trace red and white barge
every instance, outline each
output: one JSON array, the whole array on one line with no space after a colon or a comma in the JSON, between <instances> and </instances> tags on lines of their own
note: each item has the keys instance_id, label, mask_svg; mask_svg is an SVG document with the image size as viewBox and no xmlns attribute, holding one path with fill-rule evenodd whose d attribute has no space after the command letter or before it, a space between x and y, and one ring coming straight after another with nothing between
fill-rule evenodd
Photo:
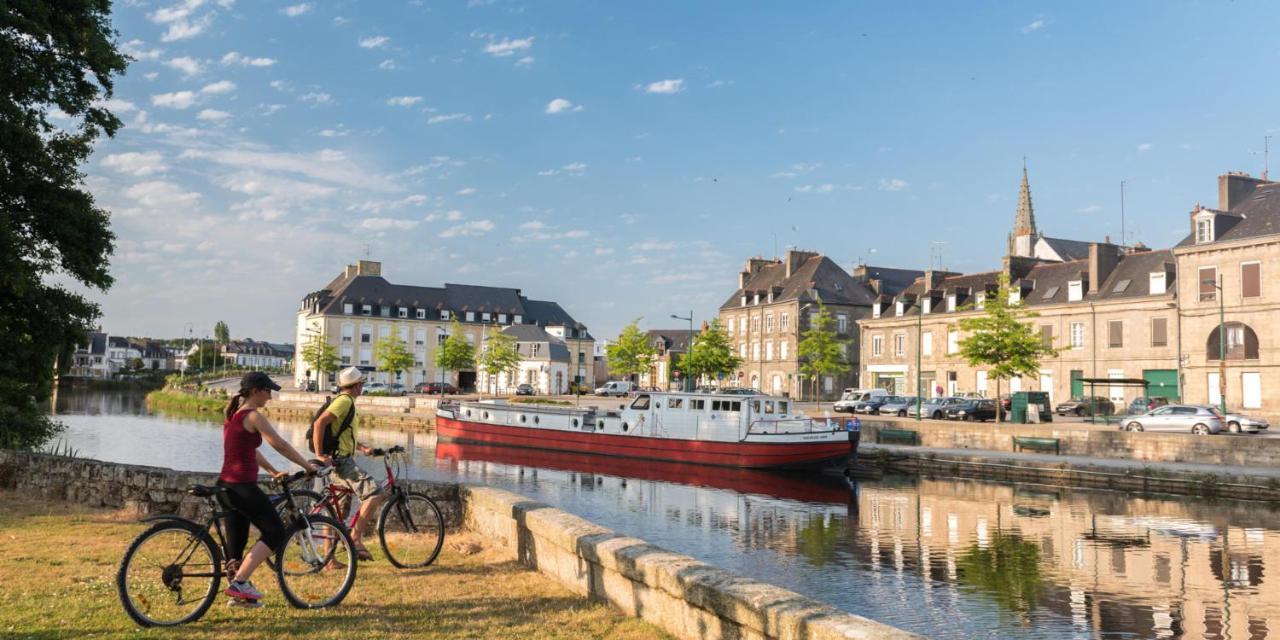
<instances>
[{"instance_id":1,"label":"red and white barge","mask_svg":"<svg viewBox=\"0 0 1280 640\"><path fill-rule=\"evenodd\" d=\"M790 399L764 395L643 392L613 410L508 403L504 400L446 402L437 407L437 433L442 441L501 445L588 454L745 468L798 468L823 466L844 461L852 449L841 420L826 418L811 418L795 411Z\"/></svg>"}]
</instances>

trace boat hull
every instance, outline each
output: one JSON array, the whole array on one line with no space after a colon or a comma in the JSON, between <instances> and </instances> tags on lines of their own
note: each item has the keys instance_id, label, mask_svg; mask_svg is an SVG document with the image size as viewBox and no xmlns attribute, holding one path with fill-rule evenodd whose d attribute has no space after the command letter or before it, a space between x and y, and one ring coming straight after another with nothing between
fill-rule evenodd
<instances>
[{"instance_id":1,"label":"boat hull","mask_svg":"<svg viewBox=\"0 0 1280 640\"><path fill-rule=\"evenodd\" d=\"M761 442L722 442L589 433L494 424L437 416L436 423L438 438L447 442L491 444L557 451L741 468L779 469L820 467L843 462L851 450L846 439L833 440Z\"/></svg>"}]
</instances>

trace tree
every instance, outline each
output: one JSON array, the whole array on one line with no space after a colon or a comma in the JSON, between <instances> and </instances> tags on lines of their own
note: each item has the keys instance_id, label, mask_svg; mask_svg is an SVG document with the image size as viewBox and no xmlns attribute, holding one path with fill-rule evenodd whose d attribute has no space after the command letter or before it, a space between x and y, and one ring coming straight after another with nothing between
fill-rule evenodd
<instances>
[{"instance_id":1,"label":"tree","mask_svg":"<svg viewBox=\"0 0 1280 640\"><path fill-rule=\"evenodd\" d=\"M319 384L322 376L335 372L340 364L340 358L335 347L318 335L312 337L307 344L303 346L301 355L304 363L316 376L317 384Z\"/></svg>"},{"instance_id":2,"label":"tree","mask_svg":"<svg viewBox=\"0 0 1280 640\"><path fill-rule=\"evenodd\" d=\"M799 368L802 377L807 378L814 384L815 396L817 396L817 382L821 376L835 375L850 368L846 358L846 350L845 341L838 339L836 331L832 327L834 320L819 299L817 313L811 316L809 328L803 332L796 351L797 357L801 363Z\"/></svg>"},{"instance_id":3,"label":"tree","mask_svg":"<svg viewBox=\"0 0 1280 640\"><path fill-rule=\"evenodd\" d=\"M478 367L487 373L493 386L493 392L496 396L497 377L504 373L512 373L518 368L521 358L517 348L516 338L500 332L495 328L491 328L484 342L483 348L477 359Z\"/></svg>"},{"instance_id":4,"label":"tree","mask_svg":"<svg viewBox=\"0 0 1280 640\"><path fill-rule=\"evenodd\" d=\"M115 77L126 69L127 59L116 50L109 0L74 0L64 3L8 2L0 13L0 167L0 354L0 447L35 448L61 429L38 408L51 393L55 368L68 369L76 343L83 343L100 308L73 290L82 288L106 291L114 282L107 269L115 238L109 227L109 216L84 188L79 167L93 151L93 143L100 135L113 136L123 123L107 109ZM57 126L49 120L57 112Z\"/></svg>"},{"instance_id":5,"label":"tree","mask_svg":"<svg viewBox=\"0 0 1280 640\"><path fill-rule=\"evenodd\" d=\"M960 320L959 327L970 334L958 342L959 353L972 366L989 366L988 376L997 379L996 405L997 424L1002 421L1001 381L1016 376L1035 375L1039 372L1041 357L1053 357L1058 351L1045 343L1024 320L1037 317L1038 313L1026 310L1021 302L1010 302L1011 287L1007 276L1000 274L997 293L985 297L984 314Z\"/></svg>"},{"instance_id":6,"label":"tree","mask_svg":"<svg viewBox=\"0 0 1280 640\"><path fill-rule=\"evenodd\" d=\"M720 379L737 369L741 365L742 359L734 355L732 346L726 333L720 323L719 319L714 319L702 334L694 337L688 353L681 358L678 365L681 371L695 381L702 375Z\"/></svg>"},{"instance_id":7,"label":"tree","mask_svg":"<svg viewBox=\"0 0 1280 640\"><path fill-rule=\"evenodd\" d=\"M414 358L413 354L402 339L393 335L379 339L374 349L374 358L380 371L393 372L398 382L402 373L412 367L414 363Z\"/></svg>"},{"instance_id":8,"label":"tree","mask_svg":"<svg viewBox=\"0 0 1280 640\"><path fill-rule=\"evenodd\" d=\"M214 327L214 337L217 342L225 344L230 342L231 339L228 325L223 321L218 321Z\"/></svg>"},{"instance_id":9,"label":"tree","mask_svg":"<svg viewBox=\"0 0 1280 640\"><path fill-rule=\"evenodd\" d=\"M648 370L656 353L655 349L649 343L646 335L640 332L638 325L640 318L625 326L615 342L606 347L608 369L611 374L623 376L629 379L633 376L638 376Z\"/></svg>"},{"instance_id":10,"label":"tree","mask_svg":"<svg viewBox=\"0 0 1280 640\"><path fill-rule=\"evenodd\" d=\"M187 361L188 368L200 370L213 367L218 361L219 357L217 347L210 343L201 343L196 350L189 354Z\"/></svg>"},{"instance_id":11,"label":"tree","mask_svg":"<svg viewBox=\"0 0 1280 640\"><path fill-rule=\"evenodd\" d=\"M463 369L473 367L475 362L475 346L463 336L462 329L458 321L454 320L451 324L449 334L443 345L436 351L436 365L447 371L457 372Z\"/></svg>"}]
</instances>

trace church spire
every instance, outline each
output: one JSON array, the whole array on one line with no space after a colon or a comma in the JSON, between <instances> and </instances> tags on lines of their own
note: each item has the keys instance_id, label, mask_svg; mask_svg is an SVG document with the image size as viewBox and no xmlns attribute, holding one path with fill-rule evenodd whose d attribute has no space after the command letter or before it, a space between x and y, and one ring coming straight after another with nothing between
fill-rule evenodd
<instances>
[{"instance_id":1,"label":"church spire","mask_svg":"<svg viewBox=\"0 0 1280 640\"><path fill-rule=\"evenodd\" d=\"M1023 161L1023 173L1014 225L1010 236L1009 249L1010 255L1023 256L1032 256L1034 249L1033 244L1038 236L1035 221L1025 157Z\"/></svg>"}]
</instances>

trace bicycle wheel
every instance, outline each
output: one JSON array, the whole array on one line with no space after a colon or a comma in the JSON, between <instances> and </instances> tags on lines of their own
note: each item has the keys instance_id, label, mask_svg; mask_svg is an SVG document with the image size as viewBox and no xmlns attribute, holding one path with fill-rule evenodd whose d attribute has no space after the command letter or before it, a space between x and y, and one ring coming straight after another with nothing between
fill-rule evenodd
<instances>
[{"instance_id":1,"label":"bicycle wheel","mask_svg":"<svg viewBox=\"0 0 1280 640\"><path fill-rule=\"evenodd\" d=\"M423 493L406 492L390 499L380 512L377 530L381 546L389 561L398 568L419 568L431 564L439 554L444 540L444 519L437 505Z\"/></svg>"},{"instance_id":2,"label":"bicycle wheel","mask_svg":"<svg viewBox=\"0 0 1280 640\"><path fill-rule=\"evenodd\" d=\"M355 581L357 564L353 542L344 527L332 518L322 515L311 515L305 523L297 522L289 528L286 540L279 551L275 565L276 573L283 595L293 607L305 609L323 608L338 604L345 598Z\"/></svg>"},{"instance_id":3,"label":"bicycle wheel","mask_svg":"<svg viewBox=\"0 0 1280 640\"><path fill-rule=\"evenodd\" d=\"M117 593L127 614L140 626L175 626L196 620L206 612L218 594L222 573L220 551L206 531L193 523L180 521L162 521L140 534L132 543L124 555L116 576Z\"/></svg>"}]
</instances>

